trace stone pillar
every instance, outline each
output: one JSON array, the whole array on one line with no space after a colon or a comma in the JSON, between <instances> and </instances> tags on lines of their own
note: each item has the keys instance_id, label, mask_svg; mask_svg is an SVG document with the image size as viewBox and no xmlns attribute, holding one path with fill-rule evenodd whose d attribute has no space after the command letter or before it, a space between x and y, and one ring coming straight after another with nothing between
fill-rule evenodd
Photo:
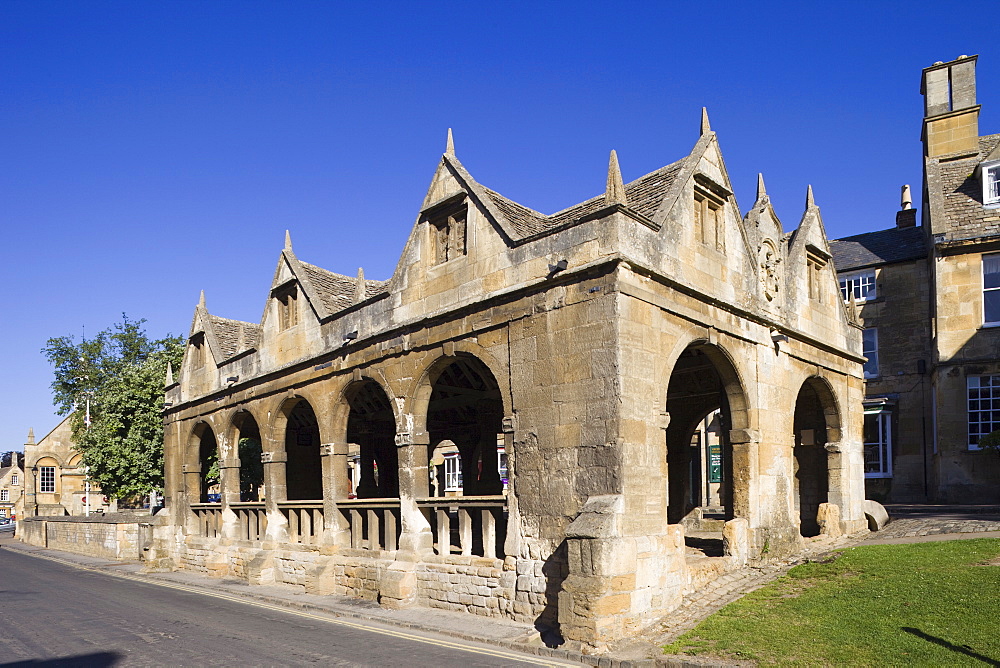
<instances>
[{"instance_id":1,"label":"stone pillar","mask_svg":"<svg viewBox=\"0 0 1000 668\"><path fill-rule=\"evenodd\" d=\"M734 517L741 517L748 520L752 528L759 525L757 478L758 477L760 434L757 430L735 429L729 432L732 455L732 478L730 482Z\"/></svg>"},{"instance_id":2,"label":"stone pillar","mask_svg":"<svg viewBox=\"0 0 1000 668\"><path fill-rule=\"evenodd\" d=\"M402 530L399 545L399 550L415 553L430 553L433 549L433 538L429 522L417 506L416 499L429 497L429 470L428 455L429 437L428 433L412 434L408 432L398 432L394 440L398 449L400 507Z\"/></svg>"},{"instance_id":3,"label":"stone pillar","mask_svg":"<svg viewBox=\"0 0 1000 668\"><path fill-rule=\"evenodd\" d=\"M239 537L238 519L235 512L230 508L230 504L240 502L240 459L227 461L220 461L220 485L222 508L222 536L229 539L235 539Z\"/></svg>"},{"instance_id":4,"label":"stone pillar","mask_svg":"<svg viewBox=\"0 0 1000 668\"><path fill-rule=\"evenodd\" d=\"M515 440L515 431L517 427L517 421L516 416L503 417L502 430L504 434L504 445L508 460L508 480L507 507L508 515L504 547L504 554L509 557L516 557L520 555L521 549L521 529L517 493L510 473L514 467L515 454L513 445Z\"/></svg>"},{"instance_id":5,"label":"stone pillar","mask_svg":"<svg viewBox=\"0 0 1000 668\"><path fill-rule=\"evenodd\" d=\"M825 448L828 454L828 502L839 507L841 531L851 533L864 529L867 525L863 506L865 498L864 479L863 442L843 441L825 444Z\"/></svg>"},{"instance_id":6,"label":"stone pillar","mask_svg":"<svg viewBox=\"0 0 1000 668\"><path fill-rule=\"evenodd\" d=\"M347 470L348 443L331 443L321 445L324 515L324 530L321 539L322 545L333 547L350 544L349 526L339 510L337 502L348 497L350 486Z\"/></svg>"},{"instance_id":7,"label":"stone pillar","mask_svg":"<svg viewBox=\"0 0 1000 668\"><path fill-rule=\"evenodd\" d=\"M182 467L184 506L187 511L186 516L184 521L186 529L186 533L196 535L200 533L200 527L198 526L197 519L193 512L190 512L190 504L201 502L201 466L199 462L198 464L184 464Z\"/></svg>"},{"instance_id":8,"label":"stone pillar","mask_svg":"<svg viewBox=\"0 0 1000 668\"><path fill-rule=\"evenodd\" d=\"M283 451L266 451L260 454L264 469L265 493L265 510L267 517L267 524L266 541L288 542L287 520L278 506L279 502L287 500L286 468L287 458L287 453Z\"/></svg>"}]
</instances>

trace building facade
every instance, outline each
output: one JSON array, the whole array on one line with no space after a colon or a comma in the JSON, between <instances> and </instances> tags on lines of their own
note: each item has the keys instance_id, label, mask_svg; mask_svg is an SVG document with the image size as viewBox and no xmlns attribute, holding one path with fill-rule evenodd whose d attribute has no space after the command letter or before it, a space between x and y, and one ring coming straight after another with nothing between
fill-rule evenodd
<instances>
[{"instance_id":1,"label":"building facade","mask_svg":"<svg viewBox=\"0 0 1000 668\"><path fill-rule=\"evenodd\" d=\"M24 510L27 516L83 515L87 512L109 512L117 509L116 502L105 498L96 483L88 483L85 468L82 463L82 457L74 447L71 424L71 416L67 416L50 432L36 443L33 430L29 430L27 441L24 446Z\"/></svg>"},{"instance_id":2,"label":"building facade","mask_svg":"<svg viewBox=\"0 0 1000 668\"><path fill-rule=\"evenodd\" d=\"M799 228L786 234L760 180L756 202L745 217L737 205L716 136L703 113L701 135L689 155L625 185L613 151L603 194L549 216L523 206L478 183L457 158L450 137L394 274L387 282L337 274L300 260L286 234L261 323L240 322L210 314L203 295L195 313L183 366L165 389L165 512L158 515L150 564L374 599L387 606L425 605L530 621L557 628L568 639L598 647L632 633L679 605L683 594L744 563L794 552L816 537L864 530L862 329L842 302L819 209L809 189ZM691 530L715 530L719 556L706 556L685 539ZM713 416L711 462L692 440ZM221 500L209 499L214 471L220 471ZM704 519L706 505L719 515L714 523Z\"/></svg>"},{"instance_id":3,"label":"building facade","mask_svg":"<svg viewBox=\"0 0 1000 668\"><path fill-rule=\"evenodd\" d=\"M907 186L895 227L830 242L844 299L855 306L863 325L866 362L865 434L866 484L870 498L893 502L1000 503L1000 457L979 447L979 438L1000 428L1000 150L1000 134L980 136L978 122L980 107L976 102L976 56L964 57L924 69L922 74L924 171L921 225L917 225Z\"/></svg>"},{"instance_id":4,"label":"building facade","mask_svg":"<svg viewBox=\"0 0 1000 668\"><path fill-rule=\"evenodd\" d=\"M0 468L0 517L17 520L23 517L23 501L24 479L23 469L16 465Z\"/></svg>"}]
</instances>

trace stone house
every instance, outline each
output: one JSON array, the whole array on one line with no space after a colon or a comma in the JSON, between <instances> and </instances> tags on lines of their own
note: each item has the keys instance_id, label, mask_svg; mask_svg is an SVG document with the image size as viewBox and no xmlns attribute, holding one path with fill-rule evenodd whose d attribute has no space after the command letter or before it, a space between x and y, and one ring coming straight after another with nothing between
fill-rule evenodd
<instances>
[{"instance_id":1,"label":"stone house","mask_svg":"<svg viewBox=\"0 0 1000 668\"><path fill-rule=\"evenodd\" d=\"M1000 222L1000 134L979 136L978 120L980 107L976 102L975 56L929 66L922 72L924 173L922 221L916 226L917 214L906 186L895 227L830 242L844 299L855 303L863 324L866 380L865 415L866 484L870 498L895 502L1000 503L1000 458L979 448L980 437L1000 428L1000 384Z\"/></svg>"},{"instance_id":2,"label":"stone house","mask_svg":"<svg viewBox=\"0 0 1000 668\"><path fill-rule=\"evenodd\" d=\"M24 478L23 469L16 465L0 468L0 517L11 519L19 519L23 517L24 509L23 493L24 487Z\"/></svg>"},{"instance_id":3,"label":"stone house","mask_svg":"<svg viewBox=\"0 0 1000 668\"><path fill-rule=\"evenodd\" d=\"M24 510L27 516L84 515L89 504L90 512L103 512L117 510L116 502L105 499L96 483L90 483L89 492L85 468L82 463L82 456L76 451L72 435L71 416L67 416L50 432L36 443L33 430L29 429L27 441L24 445Z\"/></svg>"},{"instance_id":4,"label":"stone house","mask_svg":"<svg viewBox=\"0 0 1000 668\"><path fill-rule=\"evenodd\" d=\"M810 187L798 229L785 233L760 179L756 201L744 217L736 201L715 132L703 113L700 136L689 154L626 185L612 151L604 193L551 215L536 212L478 183L457 158L451 135L395 271L385 282L338 274L300 260L287 234L260 323L224 319L209 312L203 295L195 311L183 367L167 378L165 420L165 499L149 560L152 567L177 568L377 600L387 606L422 605L518 619L558 628L566 639L597 647L629 635L678 606L683 594L745 563L794 552L817 536L864 530L862 330L840 297L826 233ZM714 462L707 462L691 438L713 416ZM221 471L221 501L210 502L208 469ZM706 500L702 481L712 465L718 482Z\"/></svg>"}]
</instances>

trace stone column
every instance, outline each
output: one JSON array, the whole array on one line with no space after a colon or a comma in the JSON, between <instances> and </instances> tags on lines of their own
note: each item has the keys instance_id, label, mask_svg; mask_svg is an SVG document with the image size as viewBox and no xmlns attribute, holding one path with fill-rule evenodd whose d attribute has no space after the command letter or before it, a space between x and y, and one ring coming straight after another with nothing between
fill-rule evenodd
<instances>
[{"instance_id":1,"label":"stone column","mask_svg":"<svg viewBox=\"0 0 1000 668\"><path fill-rule=\"evenodd\" d=\"M239 538L238 519L235 512L230 508L230 504L240 502L240 459L227 461L220 461L220 485L222 508L222 536L229 539Z\"/></svg>"},{"instance_id":2,"label":"stone column","mask_svg":"<svg viewBox=\"0 0 1000 668\"><path fill-rule=\"evenodd\" d=\"M182 467L183 489L184 503L182 504L187 511L185 521L186 533L196 535L200 533L200 529L195 514L189 510L192 503L201 503L201 466L199 462L198 464L184 464Z\"/></svg>"},{"instance_id":3,"label":"stone column","mask_svg":"<svg viewBox=\"0 0 1000 668\"><path fill-rule=\"evenodd\" d=\"M287 542L288 538L287 520L278 507L279 502L287 500L286 466L288 454L284 451L268 451L262 452L261 459L264 468L265 494L265 510L267 517L266 541Z\"/></svg>"},{"instance_id":4,"label":"stone column","mask_svg":"<svg viewBox=\"0 0 1000 668\"><path fill-rule=\"evenodd\" d=\"M864 486L864 475L863 446L862 442L842 441L834 443L829 443L824 446L828 454L827 462L828 470L828 503L836 505L839 509L841 530L848 533L859 531L867 526L863 506L865 497Z\"/></svg>"},{"instance_id":5,"label":"stone column","mask_svg":"<svg viewBox=\"0 0 1000 668\"><path fill-rule=\"evenodd\" d=\"M339 510L337 502L348 497L350 486L347 473L347 465L348 443L330 443L321 445L324 515L324 529L320 544L333 547L350 544L349 526Z\"/></svg>"},{"instance_id":6,"label":"stone column","mask_svg":"<svg viewBox=\"0 0 1000 668\"><path fill-rule=\"evenodd\" d=\"M398 449L400 506L402 530L399 546L399 550L417 553L430 553L433 549L433 537L429 523L417 506L416 499L429 497L429 470L428 455L429 437L428 433L412 434L408 432L398 432L394 440Z\"/></svg>"},{"instance_id":7,"label":"stone column","mask_svg":"<svg viewBox=\"0 0 1000 668\"><path fill-rule=\"evenodd\" d=\"M758 494L759 452L760 434L757 430L741 429L733 429L729 433L732 456L732 471L731 480L727 481L731 488L732 510L734 518L741 518L747 520L748 541L753 544L753 530L760 525Z\"/></svg>"}]
</instances>

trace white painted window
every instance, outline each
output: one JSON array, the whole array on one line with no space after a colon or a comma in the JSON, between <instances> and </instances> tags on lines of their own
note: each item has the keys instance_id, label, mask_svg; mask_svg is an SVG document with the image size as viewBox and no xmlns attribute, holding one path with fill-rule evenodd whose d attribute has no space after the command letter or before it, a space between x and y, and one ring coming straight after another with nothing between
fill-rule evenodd
<instances>
[{"instance_id":1,"label":"white painted window","mask_svg":"<svg viewBox=\"0 0 1000 668\"><path fill-rule=\"evenodd\" d=\"M980 438L1000 428L1000 375L986 375L982 376L971 376L967 378L968 398L968 449L978 451Z\"/></svg>"},{"instance_id":2,"label":"white painted window","mask_svg":"<svg viewBox=\"0 0 1000 668\"><path fill-rule=\"evenodd\" d=\"M12 474L11 479L11 483L9 483L13 486L18 486L19 484L19 478L18 474Z\"/></svg>"},{"instance_id":3,"label":"white painted window","mask_svg":"<svg viewBox=\"0 0 1000 668\"><path fill-rule=\"evenodd\" d=\"M995 162L984 164L982 168L983 192L983 201L984 205L1000 205L1000 162Z\"/></svg>"},{"instance_id":4,"label":"white painted window","mask_svg":"<svg viewBox=\"0 0 1000 668\"><path fill-rule=\"evenodd\" d=\"M1000 254L984 254L982 258L983 272L983 323L989 325L1000 324Z\"/></svg>"},{"instance_id":5,"label":"white painted window","mask_svg":"<svg viewBox=\"0 0 1000 668\"><path fill-rule=\"evenodd\" d=\"M0 490L0 502L8 502L9 500L9 493L7 489L2 489L4 490Z\"/></svg>"},{"instance_id":6,"label":"white painted window","mask_svg":"<svg viewBox=\"0 0 1000 668\"><path fill-rule=\"evenodd\" d=\"M865 474L866 478L885 478L892 477L892 445L891 412L881 408L876 409L866 409L864 416L864 440Z\"/></svg>"},{"instance_id":7,"label":"white painted window","mask_svg":"<svg viewBox=\"0 0 1000 668\"><path fill-rule=\"evenodd\" d=\"M840 274L839 281L842 296L845 302L849 302L852 293L856 302L863 302L876 299L876 278L874 269L864 271Z\"/></svg>"},{"instance_id":8,"label":"white painted window","mask_svg":"<svg viewBox=\"0 0 1000 668\"><path fill-rule=\"evenodd\" d=\"M878 337L877 328L867 328L863 330L863 354L867 359L864 365L864 374L866 378L879 377L878 343Z\"/></svg>"},{"instance_id":9,"label":"white painted window","mask_svg":"<svg viewBox=\"0 0 1000 668\"><path fill-rule=\"evenodd\" d=\"M47 466L39 467L39 491L45 493L55 493L55 467Z\"/></svg>"},{"instance_id":10,"label":"white painted window","mask_svg":"<svg viewBox=\"0 0 1000 668\"><path fill-rule=\"evenodd\" d=\"M461 463L460 457L457 453L444 456L445 474L445 491L460 491L463 486Z\"/></svg>"}]
</instances>

